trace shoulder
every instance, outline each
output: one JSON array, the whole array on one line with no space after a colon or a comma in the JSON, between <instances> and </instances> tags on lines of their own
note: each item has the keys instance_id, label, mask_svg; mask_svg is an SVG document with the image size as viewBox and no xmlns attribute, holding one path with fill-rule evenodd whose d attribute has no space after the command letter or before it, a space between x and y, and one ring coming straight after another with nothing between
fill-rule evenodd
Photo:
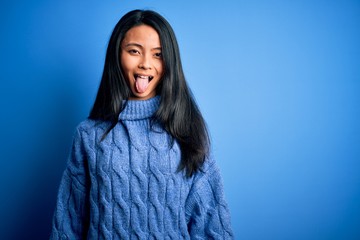
<instances>
[{"instance_id":1,"label":"shoulder","mask_svg":"<svg viewBox=\"0 0 360 240\"><path fill-rule=\"evenodd\" d=\"M110 123L105 121L95 120L90 119L86 119L78 124L76 128L76 132L78 132L81 134L91 134L103 132L104 133L110 125Z\"/></svg>"},{"instance_id":2,"label":"shoulder","mask_svg":"<svg viewBox=\"0 0 360 240\"><path fill-rule=\"evenodd\" d=\"M220 173L220 171L214 158L211 154L210 156L207 157L197 173L195 174L194 178L195 182L200 181L206 179L212 179L210 178L214 177L214 173Z\"/></svg>"},{"instance_id":3,"label":"shoulder","mask_svg":"<svg viewBox=\"0 0 360 240\"><path fill-rule=\"evenodd\" d=\"M212 185L217 182L221 181L221 175L220 170L215 160L212 156L209 156L205 161L199 170L194 176L193 183L195 188L197 189L202 188L206 186Z\"/></svg>"},{"instance_id":4,"label":"shoulder","mask_svg":"<svg viewBox=\"0 0 360 240\"><path fill-rule=\"evenodd\" d=\"M77 142L84 142L88 143L93 142L93 144L99 140L100 140L103 135L106 131L110 125L110 123L103 121L88 119L86 119L78 124L75 129L74 137L74 141Z\"/></svg>"},{"instance_id":5,"label":"shoulder","mask_svg":"<svg viewBox=\"0 0 360 240\"><path fill-rule=\"evenodd\" d=\"M85 119L77 125L76 130L80 132L88 132L95 131L98 129L106 129L106 126L110 125L106 122L97 120L87 119Z\"/></svg>"}]
</instances>

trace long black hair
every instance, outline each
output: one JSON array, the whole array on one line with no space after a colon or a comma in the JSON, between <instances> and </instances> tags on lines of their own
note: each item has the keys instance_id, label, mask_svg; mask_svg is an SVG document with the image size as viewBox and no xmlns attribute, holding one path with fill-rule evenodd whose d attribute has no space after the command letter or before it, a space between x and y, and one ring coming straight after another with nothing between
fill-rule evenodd
<instances>
[{"instance_id":1,"label":"long black hair","mask_svg":"<svg viewBox=\"0 0 360 240\"><path fill-rule=\"evenodd\" d=\"M131 91L121 70L120 55L120 47L127 31L133 27L141 25L147 25L155 29L159 36L162 48L162 55L164 67L164 73L160 82L157 88L157 94L160 95L160 105L154 116L154 120L161 123L165 129L179 144L181 151L181 162L179 166L179 170L185 170L187 176L189 177L199 170L209 153L210 140L205 122L184 77L178 44L173 30L169 23L162 16L155 12L150 10L133 10L124 15L116 25L110 38L106 54L104 69L101 81L95 102L89 116L90 119L108 121L112 124L104 135L104 138L117 123L119 115L125 106L124 101L126 102L131 95Z\"/></svg>"}]
</instances>

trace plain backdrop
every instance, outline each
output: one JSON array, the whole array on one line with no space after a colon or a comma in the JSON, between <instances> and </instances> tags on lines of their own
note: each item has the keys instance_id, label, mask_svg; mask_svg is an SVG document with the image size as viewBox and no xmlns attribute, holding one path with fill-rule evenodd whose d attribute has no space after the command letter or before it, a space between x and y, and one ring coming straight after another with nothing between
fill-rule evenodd
<instances>
[{"instance_id":1,"label":"plain backdrop","mask_svg":"<svg viewBox=\"0 0 360 240\"><path fill-rule=\"evenodd\" d=\"M185 75L211 131L213 151L222 173L236 239L360 239L360 2L353 0L290 1L272 0L233 1L103 0L60 0L2 0L0 7L0 137L0 215L0 239L48 239L60 179L66 163L75 126L87 117L95 97L102 73L106 48L112 29L123 14L135 8L155 10L167 18L175 30L180 47Z\"/></svg>"}]
</instances>

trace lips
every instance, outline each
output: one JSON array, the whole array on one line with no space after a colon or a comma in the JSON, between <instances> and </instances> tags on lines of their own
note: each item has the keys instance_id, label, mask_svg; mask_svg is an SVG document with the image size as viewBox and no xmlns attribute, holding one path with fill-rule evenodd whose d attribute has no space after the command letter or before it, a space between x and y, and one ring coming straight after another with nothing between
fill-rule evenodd
<instances>
[{"instance_id":1,"label":"lips","mask_svg":"<svg viewBox=\"0 0 360 240\"><path fill-rule=\"evenodd\" d=\"M134 75L135 81L136 91L139 93L144 93L147 89L151 80L153 79L153 76L148 75L144 75L136 74Z\"/></svg>"}]
</instances>

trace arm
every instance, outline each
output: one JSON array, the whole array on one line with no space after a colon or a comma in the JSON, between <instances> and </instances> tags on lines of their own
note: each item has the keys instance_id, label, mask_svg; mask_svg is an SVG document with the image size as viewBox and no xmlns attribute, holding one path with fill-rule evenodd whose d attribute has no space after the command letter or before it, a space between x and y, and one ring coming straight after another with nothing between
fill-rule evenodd
<instances>
[{"instance_id":1,"label":"arm","mask_svg":"<svg viewBox=\"0 0 360 240\"><path fill-rule=\"evenodd\" d=\"M63 174L58 193L57 200L52 226L52 231L50 239L82 239L86 238L86 232L88 217L88 207L86 182L87 180L86 163L86 159L80 132L77 130L73 140L73 143L70 155L68 159L67 166Z\"/></svg>"},{"instance_id":2,"label":"arm","mask_svg":"<svg viewBox=\"0 0 360 240\"><path fill-rule=\"evenodd\" d=\"M190 191L186 204L186 214L188 222L188 230L192 239L234 239L231 227L230 215L228 207L224 197L224 194L222 180L219 170L214 161L210 161L210 162L204 171L199 173L199 176L195 177L195 181L191 190Z\"/></svg>"}]
</instances>

